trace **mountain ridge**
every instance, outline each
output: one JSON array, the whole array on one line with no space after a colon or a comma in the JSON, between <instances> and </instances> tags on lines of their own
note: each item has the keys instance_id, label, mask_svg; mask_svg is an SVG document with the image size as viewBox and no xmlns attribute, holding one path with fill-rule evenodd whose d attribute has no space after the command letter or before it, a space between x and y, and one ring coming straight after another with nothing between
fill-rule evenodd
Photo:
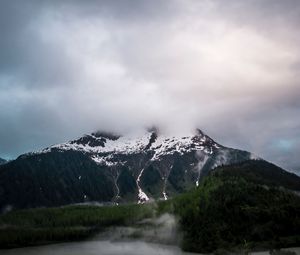
<instances>
[{"instance_id":1,"label":"mountain ridge","mask_svg":"<svg viewBox=\"0 0 300 255\"><path fill-rule=\"evenodd\" d=\"M0 165L7 163L7 161L5 159L1 158L0 159Z\"/></svg>"},{"instance_id":2,"label":"mountain ridge","mask_svg":"<svg viewBox=\"0 0 300 255\"><path fill-rule=\"evenodd\" d=\"M21 155L15 160L0 167L0 207L9 205L18 208L44 206L52 206L93 201L104 203L115 203L134 202L143 203L150 200L159 199L165 200L198 185L200 177L207 175L209 171L221 165L228 165L258 158L249 152L228 148L219 144L197 128L196 133L183 136L168 136L152 130L140 135L124 136L100 132L95 132L71 141L51 146L40 151Z\"/></svg>"}]
</instances>

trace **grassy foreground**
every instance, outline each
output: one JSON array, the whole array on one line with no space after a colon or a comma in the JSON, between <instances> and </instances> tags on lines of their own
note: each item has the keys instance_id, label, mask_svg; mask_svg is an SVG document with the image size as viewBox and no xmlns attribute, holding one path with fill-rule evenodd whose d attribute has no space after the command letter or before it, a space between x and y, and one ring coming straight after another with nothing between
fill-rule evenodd
<instances>
[{"instance_id":1,"label":"grassy foreground","mask_svg":"<svg viewBox=\"0 0 300 255\"><path fill-rule=\"evenodd\" d=\"M70 206L58 208L46 208L25 210L13 211L0 216L0 248L9 248L55 242L81 240L94 234L110 226L125 226L132 225L138 221L145 218L152 217L153 213L153 205L133 205L109 206L98 207L96 206Z\"/></svg>"}]
</instances>

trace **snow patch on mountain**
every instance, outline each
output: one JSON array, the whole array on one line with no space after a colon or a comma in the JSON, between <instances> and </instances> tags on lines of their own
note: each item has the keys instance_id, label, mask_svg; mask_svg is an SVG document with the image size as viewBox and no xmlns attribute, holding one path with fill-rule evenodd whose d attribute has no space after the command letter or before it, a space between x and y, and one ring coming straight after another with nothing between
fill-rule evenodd
<instances>
[{"instance_id":1,"label":"snow patch on mountain","mask_svg":"<svg viewBox=\"0 0 300 255\"><path fill-rule=\"evenodd\" d=\"M201 175L201 171L209 158L210 157L201 151L197 151L196 154L196 155L198 159L198 163L196 167L196 169L198 173L197 179L196 182L196 186L200 185L199 184L199 180Z\"/></svg>"},{"instance_id":2,"label":"snow patch on mountain","mask_svg":"<svg viewBox=\"0 0 300 255\"><path fill-rule=\"evenodd\" d=\"M186 136L179 137L153 133L149 132L123 136L101 136L101 134L94 135L94 134L84 136L76 140L65 143L54 145L39 152L40 153L47 153L54 149L63 151L67 150L80 151L91 155L90 157L98 164L110 166L114 166L118 164L122 164L122 162L115 161L113 157L114 154L131 154L140 153L146 150L150 150L154 152L151 161L155 161L166 155L171 155L178 152L181 155L194 151L202 151L206 154L213 154L214 150L219 149L221 146L213 141L213 140L198 130L196 134L190 134Z\"/></svg>"},{"instance_id":3,"label":"snow patch on mountain","mask_svg":"<svg viewBox=\"0 0 300 255\"><path fill-rule=\"evenodd\" d=\"M250 159L253 160L261 160L261 158L256 155L252 153L250 153Z\"/></svg>"},{"instance_id":4,"label":"snow patch on mountain","mask_svg":"<svg viewBox=\"0 0 300 255\"><path fill-rule=\"evenodd\" d=\"M149 197L146 194L142 189L140 185L140 179L143 173L144 169L144 167L140 172L140 173L137 178L136 182L138 189L138 204L141 204L146 202L149 201Z\"/></svg>"}]
</instances>

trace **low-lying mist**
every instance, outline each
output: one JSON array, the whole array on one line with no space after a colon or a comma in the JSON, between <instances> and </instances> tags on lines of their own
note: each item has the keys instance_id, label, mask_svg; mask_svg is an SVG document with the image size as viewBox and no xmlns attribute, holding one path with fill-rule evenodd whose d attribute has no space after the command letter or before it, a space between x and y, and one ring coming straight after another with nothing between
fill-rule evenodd
<instances>
[{"instance_id":1,"label":"low-lying mist","mask_svg":"<svg viewBox=\"0 0 300 255\"><path fill-rule=\"evenodd\" d=\"M136 240L140 240L148 242L164 244L173 245L178 245L181 240L181 236L175 216L168 213L166 213L156 218L151 218L145 219L139 222L133 226L125 227L112 227L94 237L92 240L100 240L121 241Z\"/></svg>"}]
</instances>

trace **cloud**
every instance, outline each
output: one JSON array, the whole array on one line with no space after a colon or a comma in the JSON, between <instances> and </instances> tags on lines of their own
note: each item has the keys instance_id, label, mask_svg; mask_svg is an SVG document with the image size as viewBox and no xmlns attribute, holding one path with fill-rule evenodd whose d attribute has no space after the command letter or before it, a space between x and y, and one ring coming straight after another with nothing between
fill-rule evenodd
<instances>
[{"instance_id":1,"label":"cloud","mask_svg":"<svg viewBox=\"0 0 300 255\"><path fill-rule=\"evenodd\" d=\"M0 84L0 156L13 157L21 153L64 141L96 129L102 129L122 132L155 124L169 130L185 130L200 127L220 143L252 151L291 170L297 170L300 162L294 154L299 153L299 106L300 92L298 80L300 60L298 26L300 19L300 4L296 1L244 1L230 0L224 4L221 0L189 1L176 0L172 1L19 1L1 1L0 16ZM293 141L293 153L285 153L284 148L273 145L284 140Z\"/></svg>"}]
</instances>

